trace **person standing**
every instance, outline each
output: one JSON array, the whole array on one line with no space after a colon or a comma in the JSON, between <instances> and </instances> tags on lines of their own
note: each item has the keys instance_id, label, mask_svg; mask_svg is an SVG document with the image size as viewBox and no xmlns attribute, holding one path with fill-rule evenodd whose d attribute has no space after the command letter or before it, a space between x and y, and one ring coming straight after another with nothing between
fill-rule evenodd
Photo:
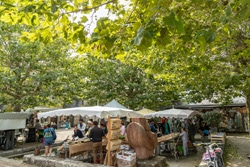
<instances>
[{"instance_id":1,"label":"person standing","mask_svg":"<svg viewBox=\"0 0 250 167\"><path fill-rule=\"evenodd\" d=\"M155 127L155 124L153 120L152 119L149 125L150 126L151 132L156 133L157 133L157 131Z\"/></svg>"},{"instance_id":2,"label":"person standing","mask_svg":"<svg viewBox=\"0 0 250 167\"><path fill-rule=\"evenodd\" d=\"M176 118L173 118L173 131L174 133L178 132L178 123Z\"/></svg>"},{"instance_id":3,"label":"person standing","mask_svg":"<svg viewBox=\"0 0 250 167\"><path fill-rule=\"evenodd\" d=\"M52 145L54 142L54 138L55 140L56 133L53 128L52 129L50 124L48 124L46 129L44 131L44 140L45 150L45 154L47 157L49 153L49 157L51 155L52 151Z\"/></svg>"},{"instance_id":4,"label":"person standing","mask_svg":"<svg viewBox=\"0 0 250 167\"><path fill-rule=\"evenodd\" d=\"M102 139L105 135L103 129L99 128L98 126L98 122L96 121L93 122L94 126L91 130L89 136L91 140L93 143L93 158L94 164L97 164L97 150L99 150L100 156L100 161L101 165L103 163L103 159L102 144Z\"/></svg>"},{"instance_id":5,"label":"person standing","mask_svg":"<svg viewBox=\"0 0 250 167\"><path fill-rule=\"evenodd\" d=\"M35 126L34 126L36 130L36 132L37 132L42 129L43 129L39 121L39 119L37 119L36 122Z\"/></svg>"},{"instance_id":6,"label":"person standing","mask_svg":"<svg viewBox=\"0 0 250 167\"><path fill-rule=\"evenodd\" d=\"M168 118L165 118L164 129L164 135L170 134L170 126L168 122Z\"/></svg>"},{"instance_id":7,"label":"person standing","mask_svg":"<svg viewBox=\"0 0 250 167\"><path fill-rule=\"evenodd\" d=\"M108 130L105 122L103 122L100 124L100 128L103 129L105 136L108 132Z\"/></svg>"},{"instance_id":8,"label":"person standing","mask_svg":"<svg viewBox=\"0 0 250 167\"><path fill-rule=\"evenodd\" d=\"M126 126L125 128L124 122L121 122L120 132L122 136L125 136L126 130Z\"/></svg>"},{"instance_id":9,"label":"person standing","mask_svg":"<svg viewBox=\"0 0 250 167\"><path fill-rule=\"evenodd\" d=\"M163 117L161 120L161 129L163 136L165 132L165 126L164 128L165 120L167 118Z\"/></svg>"},{"instance_id":10,"label":"person standing","mask_svg":"<svg viewBox=\"0 0 250 167\"><path fill-rule=\"evenodd\" d=\"M185 127L183 127L182 130L181 134L180 135L181 139L182 138L183 147L183 151L184 157L186 157L188 153L188 144L187 146L188 140L187 135Z\"/></svg>"},{"instance_id":11,"label":"person standing","mask_svg":"<svg viewBox=\"0 0 250 167\"><path fill-rule=\"evenodd\" d=\"M89 120L88 123L88 128L85 129L86 134L84 135L88 137L89 137L91 129L94 127L93 122Z\"/></svg>"},{"instance_id":12,"label":"person standing","mask_svg":"<svg viewBox=\"0 0 250 167\"><path fill-rule=\"evenodd\" d=\"M191 119L188 119L188 137L191 143L193 144L195 141L195 136L196 132L195 125L193 124Z\"/></svg>"},{"instance_id":13,"label":"person standing","mask_svg":"<svg viewBox=\"0 0 250 167\"><path fill-rule=\"evenodd\" d=\"M36 141L41 142L43 137L43 129L39 121L39 119L37 119L34 128L35 126L36 137Z\"/></svg>"},{"instance_id":14,"label":"person standing","mask_svg":"<svg viewBox=\"0 0 250 167\"><path fill-rule=\"evenodd\" d=\"M79 119L79 125L78 123L77 128L81 131L83 136L84 136L86 127L86 125L83 121L83 119Z\"/></svg>"}]
</instances>

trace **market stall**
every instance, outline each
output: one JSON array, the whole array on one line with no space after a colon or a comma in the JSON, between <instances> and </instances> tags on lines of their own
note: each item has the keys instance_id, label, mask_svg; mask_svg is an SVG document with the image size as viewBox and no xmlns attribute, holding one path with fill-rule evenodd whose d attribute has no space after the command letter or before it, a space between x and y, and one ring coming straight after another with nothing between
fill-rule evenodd
<instances>
[{"instance_id":1,"label":"market stall","mask_svg":"<svg viewBox=\"0 0 250 167\"><path fill-rule=\"evenodd\" d=\"M47 112L39 113L38 114L38 119L43 118L58 116L69 116L73 115L74 116L81 115L82 117L86 117L94 119L102 118L106 118L106 120L109 116L112 117L118 117L116 116L123 117L143 117L142 115L132 110L119 108L110 107L100 106L91 106L89 107L78 107L62 109L59 109Z\"/></svg>"},{"instance_id":2,"label":"market stall","mask_svg":"<svg viewBox=\"0 0 250 167\"><path fill-rule=\"evenodd\" d=\"M157 112L146 108L144 108L136 112L143 115L151 114L149 113L153 113Z\"/></svg>"},{"instance_id":3,"label":"market stall","mask_svg":"<svg viewBox=\"0 0 250 167\"><path fill-rule=\"evenodd\" d=\"M92 152L93 148L93 142L88 139L89 138L84 138L84 139L76 141L67 141L62 144L62 146L58 147L59 155L62 158L70 158L77 155L84 155L86 153ZM105 139L103 139L102 143L103 147L106 147L107 143L107 140Z\"/></svg>"},{"instance_id":4,"label":"market stall","mask_svg":"<svg viewBox=\"0 0 250 167\"><path fill-rule=\"evenodd\" d=\"M180 133L170 133L172 134L164 135L162 136L157 138L157 142L156 155L161 155L161 152L167 151L165 150L168 149L170 155L172 155L176 158L179 156L177 155L178 151L177 148L178 144L179 140L178 140Z\"/></svg>"},{"instance_id":5,"label":"market stall","mask_svg":"<svg viewBox=\"0 0 250 167\"><path fill-rule=\"evenodd\" d=\"M183 119L190 118L196 115L200 115L201 113L197 111L184 109L179 109L171 108L173 109L169 109L156 112L152 113L150 113L143 116L148 119L153 118L162 117L171 118L175 117L173 118L181 118Z\"/></svg>"}]
</instances>

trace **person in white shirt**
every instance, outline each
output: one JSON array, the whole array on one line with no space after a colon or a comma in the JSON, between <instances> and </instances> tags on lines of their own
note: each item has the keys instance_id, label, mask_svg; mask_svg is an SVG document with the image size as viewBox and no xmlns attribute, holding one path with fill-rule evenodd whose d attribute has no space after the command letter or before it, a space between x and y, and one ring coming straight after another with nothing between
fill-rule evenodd
<instances>
[{"instance_id":1,"label":"person in white shirt","mask_svg":"<svg viewBox=\"0 0 250 167\"><path fill-rule=\"evenodd\" d=\"M86 125L83 121L83 119L79 119L79 125L78 123L77 127L82 133L84 137L86 126Z\"/></svg>"},{"instance_id":2,"label":"person in white shirt","mask_svg":"<svg viewBox=\"0 0 250 167\"><path fill-rule=\"evenodd\" d=\"M188 144L187 146L188 140L187 133L185 127L183 127L182 130L181 134L180 135L181 139L182 138L183 145L183 149L184 157L186 157L188 153Z\"/></svg>"},{"instance_id":3,"label":"person in white shirt","mask_svg":"<svg viewBox=\"0 0 250 167\"><path fill-rule=\"evenodd\" d=\"M121 122L120 132L122 136L125 136L126 130L124 123L125 122Z\"/></svg>"}]
</instances>

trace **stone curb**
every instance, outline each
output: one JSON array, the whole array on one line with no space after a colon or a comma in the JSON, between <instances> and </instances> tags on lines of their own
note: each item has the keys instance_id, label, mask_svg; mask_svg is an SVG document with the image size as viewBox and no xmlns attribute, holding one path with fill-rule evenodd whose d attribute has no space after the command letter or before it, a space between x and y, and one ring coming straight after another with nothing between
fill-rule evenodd
<instances>
[{"instance_id":1,"label":"stone curb","mask_svg":"<svg viewBox=\"0 0 250 167\"><path fill-rule=\"evenodd\" d=\"M32 154L28 155L25 155L23 158L23 162L29 164L36 165L40 167L84 167L109 167L105 165L95 164L85 163L83 162L70 159L62 159L57 157L35 156ZM169 166L167 162L166 157L160 156L158 156L148 160L140 160L137 162L137 166L140 167L167 167Z\"/></svg>"},{"instance_id":2,"label":"stone curb","mask_svg":"<svg viewBox=\"0 0 250 167\"><path fill-rule=\"evenodd\" d=\"M102 165L86 163L80 161L76 161L71 159L63 159L55 157L37 156L35 156L32 154L28 155L25 155L23 158L23 162L29 164L36 165L40 167L84 167L108 167L104 165Z\"/></svg>"},{"instance_id":3,"label":"stone curb","mask_svg":"<svg viewBox=\"0 0 250 167\"><path fill-rule=\"evenodd\" d=\"M35 151L33 150L37 147L42 148L44 148L44 145L41 143L38 144L34 146L32 146L21 148L11 150L7 150L2 152L0 152L0 157L6 157L17 154L21 154L26 152ZM61 141L60 143L55 143L54 142L53 147L61 146L62 145Z\"/></svg>"}]
</instances>

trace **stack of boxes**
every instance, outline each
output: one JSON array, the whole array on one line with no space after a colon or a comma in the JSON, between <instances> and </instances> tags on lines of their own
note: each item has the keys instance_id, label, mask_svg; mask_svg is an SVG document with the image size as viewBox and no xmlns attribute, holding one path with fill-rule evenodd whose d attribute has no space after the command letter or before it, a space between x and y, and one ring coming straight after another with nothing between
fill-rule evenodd
<instances>
[{"instance_id":1,"label":"stack of boxes","mask_svg":"<svg viewBox=\"0 0 250 167\"><path fill-rule=\"evenodd\" d=\"M136 152L135 154L134 150L131 150L129 145L121 145L120 148L121 151L116 154L117 161L118 167L132 167L136 166Z\"/></svg>"}]
</instances>

